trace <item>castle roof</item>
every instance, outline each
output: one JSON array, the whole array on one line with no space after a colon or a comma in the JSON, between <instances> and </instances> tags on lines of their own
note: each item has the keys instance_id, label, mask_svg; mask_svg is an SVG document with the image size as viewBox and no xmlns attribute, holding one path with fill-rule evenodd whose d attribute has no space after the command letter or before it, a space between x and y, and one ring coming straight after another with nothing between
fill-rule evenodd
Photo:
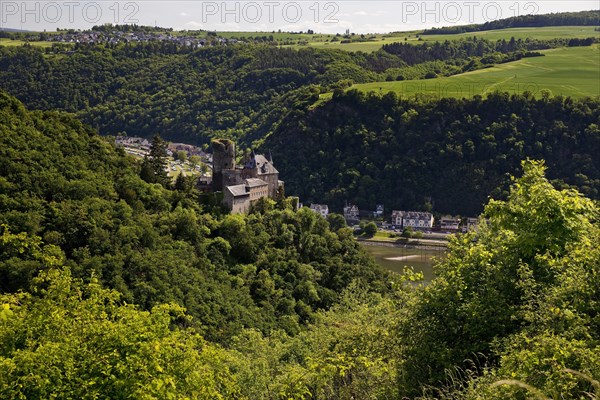
<instances>
[{"instance_id":1,"label":"castle roof","mask_svg":"<svg viewBox=\"0 0 600 400\"><path fill-rule=\"evenodd\" d=\"M260 179L256 178L250 178L245 180L243 184L233 185L225 187L234 197L249 196L249 189L256 187L267 186L269 184Z\"/></svg>"},{"instance_id":2,"label":"castle roof","mask_svg":"<svg viewBox=\"0 0 600 400\"><path fill-rule=\"evenodd\" d=\"M274 166L272 162L267 159L264 155L256 155L254 158L258 172L259 175L264 174L271 174L278 173L278 171Z\"/></svg>"},{"instance_id":3,"label":"castle roof","mask_svg":"<svg viewBox=\"0 0 600 400\"><path fill-rule=\"evenodd\" d=\"M226 188L234 197L249 196L249 192L246 191L246 185L244 184L241 184L237 185L227 186Z\"/></svg>"},{"instance_id":4,"label":"castle roof","mask_svg":"<svg viewBox=\"0 0 600 400\"><path fill-rule=\"evenodd\" d=\"M260 179L256 178L250 178L245 180L246 184L246 186L250 187L267 186L268 184L268 183Z\"/></svg>"}]
</instances>

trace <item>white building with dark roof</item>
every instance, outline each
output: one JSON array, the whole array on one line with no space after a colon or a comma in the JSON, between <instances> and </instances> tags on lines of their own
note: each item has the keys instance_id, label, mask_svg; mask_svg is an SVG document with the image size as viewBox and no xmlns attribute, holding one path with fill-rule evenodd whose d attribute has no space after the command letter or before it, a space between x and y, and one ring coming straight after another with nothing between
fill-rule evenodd
<instances>
[{"instance_id":1,"label":"white building with dark roof","mask_svg":"<svg viewBox=\"0 0 600 400\"><path fill-rule=\"evenodd\" d=\"M391 224L398 227L405 228L410 227L414 229L431 229L433 226L434 218L432 214L428 212L412 211L402 211L394 210L392 213L392 217Z\"/></svg>"},{"instance_id":2,"label":"white building with dark roof","mask_svg":"<svg viewBox=\"0 0 600 400\"><path fill-rule=\"evenodd\" d=\"M322 217L326 218L329 213L328 205L322 204L311 204L310 207L310 209L321 215Z\"/></svg>"},{"instance_id":3,"label":"white building with dark roof","mask_svg":"<svg viewBox=\"0 0 600 400\"><path fill-rule=\"evenodd\" d=\"M358 222L360 221L359 212L359 208L355 205L346 205L343 209L344 216L347 222L347 223Z\"/></svg>"},{"instance_id":4,"label":"white building with dark roof","mask_svg":"<svg viewBox=\"0 0 600 400\"><path fill-rule=\"evenodd\" d=\"M440 227L442 231L457 231L461 222L461 219L457 217L448 216L444 216L440 218Z\"/></svg>"}]
</instances>

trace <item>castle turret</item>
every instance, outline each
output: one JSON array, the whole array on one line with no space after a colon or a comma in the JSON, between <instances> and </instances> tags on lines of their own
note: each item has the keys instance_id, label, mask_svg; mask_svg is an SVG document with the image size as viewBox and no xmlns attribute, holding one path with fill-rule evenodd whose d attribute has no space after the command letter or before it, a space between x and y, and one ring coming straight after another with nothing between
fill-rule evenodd
<instances>
[{"instance_id":1,"label":"castle turret","mask_svg":"<svg viewBox=\"0 0 600 400\"><path fill-rule=\"evenodd\" d=\"M213 191L223 191L224 182L223 177L223 171L235 170L235 144L233 141L226 139L212 139L213 159Z\"/></svg>"}]
</instances>

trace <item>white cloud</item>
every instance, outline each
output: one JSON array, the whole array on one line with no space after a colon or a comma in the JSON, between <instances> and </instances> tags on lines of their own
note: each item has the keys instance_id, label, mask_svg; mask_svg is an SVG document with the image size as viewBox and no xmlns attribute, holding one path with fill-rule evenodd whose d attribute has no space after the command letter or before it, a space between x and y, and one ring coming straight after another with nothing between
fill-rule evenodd
<instances>
[{"instance_id":1,"label":"white cloud","mask_svg":"<svg viewBox=\"0 0 600 400\"><path fill-rule=\"evenodd\" d=\"M178 15L183 16L187 16L189 15L185 12L182 12Z\"/></svg>"}]
</instances>

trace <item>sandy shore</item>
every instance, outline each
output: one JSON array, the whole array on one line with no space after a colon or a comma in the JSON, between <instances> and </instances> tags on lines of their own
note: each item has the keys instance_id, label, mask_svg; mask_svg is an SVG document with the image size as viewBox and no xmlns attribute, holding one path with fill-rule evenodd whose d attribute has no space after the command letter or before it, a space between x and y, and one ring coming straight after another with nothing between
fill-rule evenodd
<instances>
[{"instance_id":1,"label":"sandy shore","mask_svg":"<svg viewBox=\"0 0 600 400\"><path fill-rule=\"evenodd\" d=\"M385 260L398 261L402 261L406 260L413 259L420 257L420 255L409 255L405 256L393 257L385 258Z\"/></svg>"}]
</instances>

